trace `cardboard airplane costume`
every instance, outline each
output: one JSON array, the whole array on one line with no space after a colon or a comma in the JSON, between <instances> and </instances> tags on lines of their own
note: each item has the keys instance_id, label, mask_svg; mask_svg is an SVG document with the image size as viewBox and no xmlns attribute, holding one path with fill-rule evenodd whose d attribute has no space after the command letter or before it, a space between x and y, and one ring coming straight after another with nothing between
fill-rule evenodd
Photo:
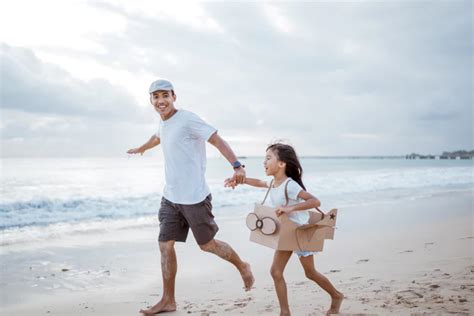
<instances>
[{"instance_id":1,"label":"cardboard airplane costume","mask_svg":"<svg viewBox=\"0 0 474 316\"><path fill-rule=\"evenodd\" d=\"M271 188L271 184L261 204L256 203L254 211L248 214L246 220L247 227L251 230L250 241L278 250L297 251L323 251L324 239L333 239L337 216L337 209L333 209L326 214L316 208L317 212L309 210L310 217L308 224L302 225L298 225L289 219L289 217L285 214L277 216L274 208L263 205L268 195ZM286 202L285 207L289 203L286 185L285 188Z\"/></svg>"}]
</instances>

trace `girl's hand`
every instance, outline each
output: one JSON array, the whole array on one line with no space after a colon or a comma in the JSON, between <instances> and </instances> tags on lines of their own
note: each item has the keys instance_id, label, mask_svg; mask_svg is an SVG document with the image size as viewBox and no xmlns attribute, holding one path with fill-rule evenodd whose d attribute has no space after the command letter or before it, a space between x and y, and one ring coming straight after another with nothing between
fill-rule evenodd
<instances>
[{"instance_id":1,"label":"girl's hand","mask_svg":"<svg viewBox=\"0 0 474 316\"><path fill-rule=\"evenodd\" d=\"M232 178L227 178L224 183L224 187L229 187L233 189L235 189L235 188L238 184L237 185L237 181Z\"/></svg>"},{"instance_id":2,"label":"girl's hand","mask_svg":"<svg viewBox=\"0 0 474 316\"><path fill-rule=\"evenodd\" d=\"M289 215L290 213L294 211L292 207L290 206L281 206L275 209L275 213L279 216L285 213L285 214Z\"/></svg>"}]
</instances>

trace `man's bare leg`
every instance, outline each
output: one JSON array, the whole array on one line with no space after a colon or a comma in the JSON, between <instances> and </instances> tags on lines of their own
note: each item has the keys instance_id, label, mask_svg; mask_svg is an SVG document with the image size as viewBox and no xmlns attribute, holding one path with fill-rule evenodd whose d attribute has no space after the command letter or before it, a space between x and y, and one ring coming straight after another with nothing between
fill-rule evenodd
<instances>
[{"instance_id":1,"label":"man's bare leg","mask_svg":"<svg viewBox=\"0 0 474 316\"><path fill-rule=\"evenodd\" d=\"M322 274L317 271L314 266L314 255L304 257L299 257L300 261L304 269L307 278L315 282L324 290L331 296L331 305L329 309L325 315L338 314L343 300L344 299L344 295L336 289L330 281Z\"/></svg>"},{"instance_id":2,"label":"man's bare leg","mask_svg":"<svg viewBox=\"0 0 474 316\"><path fill-rule=\"evenodd\" d=\"M176 311L175 290L175 281L177 269L177 261L174 246L175 241L167 241L165 242L159 242L160 251L161 255L161 263L163 283L163 294L161 300L156 304L150 308L145 310L140 310L140 313L147 315L158 314L156 313Z\"/></svg>"},{"instance_id":3,"label":"man's bare leg","mask_svg":"<svg viewBox=\"0 0 474 316\"><path fill-rule=\"evenodd\" d=\"M232 248L228 243L214 239L213 239L207 243L199 246L203 251L210 252L231 263L237 268L241 275L244 282L245 290L248 291L251 289L254 282L254 278L251 269L250 265L246 262L242 261L236 252Z\"/></svg>"}]
</instances>

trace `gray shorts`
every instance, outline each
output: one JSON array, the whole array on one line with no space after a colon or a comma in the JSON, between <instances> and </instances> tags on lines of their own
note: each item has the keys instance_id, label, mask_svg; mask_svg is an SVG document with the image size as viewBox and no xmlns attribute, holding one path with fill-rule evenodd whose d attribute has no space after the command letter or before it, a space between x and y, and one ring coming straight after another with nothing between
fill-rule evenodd
<instances>
[{"instance_id":1,"label":"gray shorts","mask_svg":"<svg viewBox=\"0 0 474 316\"><path fill-rule=\"evenodd\" d=\"M195 238L196 242L200 245L205 244L213 239L219 229L214 220L214 216L212 213L212 197L210 193L202 202L190 205L176 204L163 197L158 215L160 223L159 241L168 241L172 240L181 242L185 242L190 228Z\"/></svg>"}]
</instances>

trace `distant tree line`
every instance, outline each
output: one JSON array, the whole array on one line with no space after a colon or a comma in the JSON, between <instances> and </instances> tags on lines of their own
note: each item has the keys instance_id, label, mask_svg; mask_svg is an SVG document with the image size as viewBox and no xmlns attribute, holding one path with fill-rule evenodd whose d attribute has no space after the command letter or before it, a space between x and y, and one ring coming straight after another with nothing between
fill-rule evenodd
<instances>
[{"instance_id":1,"label":"distant tree line","mask_svg":"<svg viewBox=\"0 0 474 316\"><path fill-rule=\"evenodd\" d=\"M446 156L450 157L454 156L457 157L468 156L473 157L474 155L474 150L469 151L463 150L457 150L459 151L449 152L442 152L444 153L440 156Z\"/></svg>"},{"instance_id":2,"label":"distant tree line","mask_svg":"<svg viewBox=\"0 0 474 316\"><path fill-rule=\"evenodd\" d=\"M434 155L423 155L415 153L410 154L405 156L407 160L408 159L435 159L439 157L439 159L473 159L474 157L474 150L469 151L463 150L457 150L459 151L447 152L443 152L440 156Z\"/></svg>"}]
</instances>

